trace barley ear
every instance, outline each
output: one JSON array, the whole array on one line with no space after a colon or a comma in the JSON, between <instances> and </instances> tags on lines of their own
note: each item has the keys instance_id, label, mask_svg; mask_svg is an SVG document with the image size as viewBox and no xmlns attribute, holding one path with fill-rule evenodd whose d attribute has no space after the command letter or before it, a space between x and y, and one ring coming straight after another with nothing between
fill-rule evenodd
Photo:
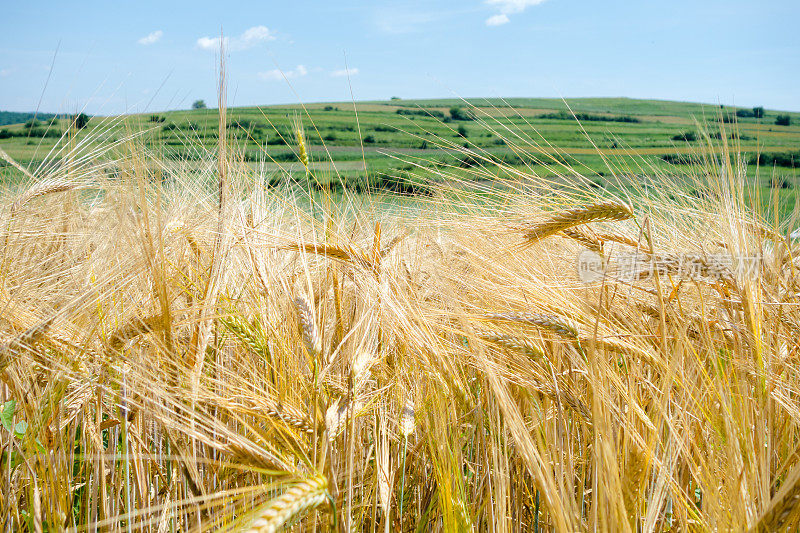
<instances>
[{"instance_id":1,"label":"barley ear","mask_svg":"<svg viewBox=\"0 0 800 533\"><path fill-rule=\"evenodd\" d=\"M330 498L327 492L328 484L327 479L321 475L303 480L293 485L280 496L270 501L259 510L256 517L244 531L248 533L272 533L294 519L298 519L306 512L317 507Z\"/></svg>"},{"instance_id":2,"label":"barley ear","mask_svg":"<svg viewBox=\"0 0 800 533\"><path fill-rule=\"evenodd\" d=\"M409 394L401 412L399 428L401 434L404 438L408 438L412 434L413 434L416 428L415 419L415 405L413 395Z\"/></svg>"},{"instance_id":3,"label":"barley ear","mask_svg":"<svg viewBox=\"0 0 800 533\"><path fill-rule=\"evenodd\" d=\"M487 319L507 321L529 324L552 331L564 337L574 339L578 339L578 329L576 324L568 318L555 315L550 315L538 313L521 313L517 314L511 313L493 313L485 315Z\"/></svg>"},{"instance_id":4,"label":"barley ear","mask_svg":"<svg viewBox=\"0 0 800 533\"><path fill-rule=\"evenodd\" d=\"M295 119L294 128L295 139L298 147L298 158L303 165L307 174L310 172L308 155L304 133L300 119Z\"/></svg>"},{"instance_id":5,"label":"barley ear","mask_svg":"<svg viewBox=\"0 0 800 533\"><path fill-rule=\"evenodd\" d=\"M11 209L12 215L18 212L18 210L33 199L46 195L58 192L63 192L79 188L78 184L56 179L52 180L41 181L29 189L23 194L12 204Z\"/></svg>"},{"instance_id":6,"label":"barley ear","mask_svg":"<svg viewBox=\"0 0 800 533\"><path fill-rule=\"evenodd\" d=\"M261 326L258 322L248 322L242 317L236 314L232 314L218 318L220 323L246 345L255 353L265 358L269 358L269 348L267 340L264 335Z\"/></svg>"},{"instance_id":7,"label":"barley ear","mask_svg":"<svg viewBox=\"0 0 800 533\"><path fill-rule=\"evenodd\" d=\"M527 340L523 338L494 331L482 329L476 329L475 332L477 336L487 341L508 349L518 350L532 356L542 357L544 355L541 349Z\"/></svg>"},{"instance_id":8,"label":"barley ear","mask_svg":"<svg viewBox=\"0 0 800 533\"><path fill-rule=\"evenodd\" d=\"M633 215L631 207L620 202L610 201L594 204L590 206L570 209L556 213L543 221L523 228L526 240L530 244L569 228L595 221L616 221L630 219Z\"/></svg>"},{"instance_id":9,"label":"barley ear","mask_svg":"<svg viewBox=\"0 0 800 533\"><path fill-rule=\"evenodd\" d=\"M319 356L322 351L322 341L313 311L309 302L304 296L299 296L294 302L299 313L302 326L305 343L309 353L313 356Z\"/></svg>"}]
</instances>

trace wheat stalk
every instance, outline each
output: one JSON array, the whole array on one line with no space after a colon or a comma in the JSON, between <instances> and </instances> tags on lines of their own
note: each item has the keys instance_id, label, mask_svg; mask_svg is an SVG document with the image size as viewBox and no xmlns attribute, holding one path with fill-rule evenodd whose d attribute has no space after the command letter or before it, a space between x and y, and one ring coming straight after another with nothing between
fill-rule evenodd
<instances>
[{"instance_id":1,"label":"wheat stalk","mask_svg":"<svg viewBox=\"0 0 800 533\"><path fill-rule=\"evenodd\" d=\"M376 450L375 455L378 497L383 513L383 518L385 525L385 531L389 531L389 521L391 509L392 491L394 484L394 470L391 463L390 456L390 446L388 430L387 431L385 416L383 410L379 408L376 415L378 419L376 441Z\"/></svg>"},{"instance_id":2,"label":"wheat stalk","mask_svg":"<svg viewBox=\"0 0 800 533\"><path fill-rule=\"evenodd\" d=\"M649 253L650 249L643 246L643 244L623 234L608 232L600 232L589 228L571 227L563 230L559 233L564 236L579 242L588 248L596 252L600 252L603 248L606 242L617 242L634 248L643 249Z\"/></svg>"},{"instance_id":3,"label":"wheat stalk","mask_svg":"<svg viewBox=\"0 0 800 533\"><path fill-rule=\"evenodd\" d=\"M617 242L635 248L643 249L646 253L650 253L650 248L645 245L646 244L621 233L603 232L595 231L594 236L602 242ZM575 230L579 228L571 228Z\"/></svg>"},{"instance_id":4,"label":"wheat stalk","mask_svg":"<svg viewBox=\"0 0 800 533\"><path fill-rule=\"evenodd\" d=\"M749 531L749 533L763 533L779 531L791 517L797 518L796 510L800 501L800 465L796 465L782 484L777 494L773 497L765 511L762 513L757 522Z\"/></svg>"},{"instance_id":5,"label":"wheat stalk","mask_svg":"<svg viewBox=\"0 0 800 533\"><path fill-rule=\"evenodd\" d=\"M543 221L523 228L526 240L530 244L571 227L597 221L616 221L625 220L634 216L631 207L620 202L610 201L596 204L586 207L580 207L566 210L555 214Z\"/></svg>"},{"instance_id":6,"label":"wheat stalk","mask_svg":"<svg viewBox=\"0 0 800 533\"><path fill-rule=\"evenodd\" d=\"M35 180L34 176L24 167L6 153L4 150L0 149L0 158L4 160L15 168L21 172L30 179Z\"/></svg>"},{"instance_id":7,"label":"wheat stalk","mask_svg":"<svg viewBox=\"0 0 800 533\"><path fill-rule=\"evenodd\" d=\"M0 343L0 373L12 362L14 356L18 356L20 351L39 341L45 334L54 320L50 319L27 330L13 338L3 343Z\"/></svg>"},{"instance_id":8,"label":"wheat stalk","mask_svg":"<svg viewBox=\"0 0 800 533\"><path fill-rule=\"evenodd\" d=\"M278 497L270 501L258 511L258 515L244 531L248 533L272 533L276 531L286 523L311 509L318 507L328 499L327 489L328 485L327 479L322 475L318 475L295 484Z\"/></svg>"},{"instance_id":9,"label":"wheat stalk","mask_svg":"<svg viewBox=\"0 0 800 533\"><path fill-rule=\"evenodd\" d=\"M510 313L491 313L484 316L492 320L498 320L529 324L552 331L564 337L578 339L578 329L575 323L569 319L560 316L537 313L522 313L518 314Z\"/></svg>"},{"instance_id":10,"label":"wheat stalk","mask_svg":"<svg viewBox=\"0 0 800 533\"><path fill-rule=\"evenodd\" d=\"M108 343L110 349L115 350L119 350L129 341L141 335L150 333L159 329L163 329L163 319L161 315L142 318L138 317L133 318L127 323L122 325L110 335Z\"/></svg>"},{"instance_id":11,"label":"wheat stalk","mask_svg":"<svg viewBox=\"0 0 800 533\"><path fill-rule=\"evenodd\" d=\"M405 231L398 235L393 238L385 245L380 249L379 255L381 259L387 256L403 239L407 237L408 233L409 232Z\"/></svg>"},{"instance_id":12,"label":"wheat stalk","mask_svg":"<svg viewBox=\"0 0 800 533\"><path fill-rule=\"evenodd\" d=\"M554 401L561 402L575 411L588 423L592 424L592 413L590 408L576 395L563 386L555 387L548 384L543 384L535 387L535 390Z\"/></svg>"}]
</instances>

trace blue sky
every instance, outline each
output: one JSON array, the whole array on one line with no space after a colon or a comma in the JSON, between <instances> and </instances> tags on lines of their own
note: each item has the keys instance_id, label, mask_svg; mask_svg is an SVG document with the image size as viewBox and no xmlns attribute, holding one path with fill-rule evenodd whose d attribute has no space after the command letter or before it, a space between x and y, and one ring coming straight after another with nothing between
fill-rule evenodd
<instances>
[{"instance_id":1,"label":"blue sky","mask_svg":"<svg viewBox=\"0 0 800 533\"><path fill-rule=\"evenodd\" d=\"M109 2L15 2L5 5L0 44L0 110L33 111L41 99L41 111L73 112L78 109L101 114L186 108L197 98L216 103L216 74L220 28L228 40L229 105L262 105L293 102L339 101L351 99L345 67L349 67L354 99L521 96L544 97L621 96L731 104L800 111L800 4L797 0L729 1L580 0L340 1L255 1L249 2L124 0ZM46 81L57 48L52 76Z\"/></svg>"}]
</instances>

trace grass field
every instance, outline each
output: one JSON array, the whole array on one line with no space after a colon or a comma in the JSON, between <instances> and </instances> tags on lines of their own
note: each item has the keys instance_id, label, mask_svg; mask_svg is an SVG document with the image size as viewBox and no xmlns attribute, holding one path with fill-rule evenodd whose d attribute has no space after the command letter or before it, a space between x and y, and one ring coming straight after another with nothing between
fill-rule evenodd
<instances>
[{"instance_id":1,"label":"grass field","mask_svg":"<svg viewBox=\"0 0 800 533\"><path fill-rule=\"evenodd\" d=\"M601 155L626 168L666 168L663 156L696 153L705 142L703 135L730 137L731 148L747 154L752 159L756 153L775 153L790 157L800 151L800 114L767 110L764 118L736 118L736 124L720 124L720 118L734 116L735 108L666 101L587 98L564 101L556 99L393 100L384 102L332 103L237 108L231 109L229 126L247 160L285 163L296 160L291 129L296 116L304 121L311 160L331 163L345 178L364 173L364 166L340 163L365 160L369 174L395 176L412 168L409 162L424 159L446 161L446 152L467 148L506 159L508 163L545 176L558 174L550 165L539 165L524 153L560 153L574 168L601 178L611 171ZM109 126L110 119L95 116L74 143L102 128L105 137L118 138L132 131L147 131L146 138L152 147L163 147L166 156L178 159L197 156L199 149L216 145L217 112L213 110L191 110L133 116ZM58 136L41 139L33 135L0 140L0 146L21 163L36 166L59 141ZM768 161L758 174L764 182L785 176L793 186L799 172L790 165L771 167ZM778 126L773 124L778 113L792 116L792 126ZM466 120L451 120L451 108L457 106ZM20 125L5 127L11 134L25 135L25 129ZM61 119L51 134L60 133L67 126L68 120ZM581 119L576 122L566 106ZM687 141L680 137L686 135L697 140ZM754 165L747 173L755 178Z\"/></svg>"}]
</instances>

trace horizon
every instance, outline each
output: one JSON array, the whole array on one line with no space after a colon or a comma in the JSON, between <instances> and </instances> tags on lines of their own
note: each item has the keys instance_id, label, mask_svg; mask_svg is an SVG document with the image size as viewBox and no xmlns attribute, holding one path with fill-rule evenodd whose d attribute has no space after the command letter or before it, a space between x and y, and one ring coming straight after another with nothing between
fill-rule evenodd
<instances>
[{"instance_id":1,"label":"horizon","mask_svg":"<svg viewBox=\"0 0 800 533\"><path fill-rule=\"evenodd\" d=\"M97 116L185 109L195 100L216 101L220 28L225 32L229 108L304 103L389 100L394 95L406 100L452 98L462 94L478 94L482 97L605 98L618 97L800 111L795 89L800 83L795 57L800 39L783 22L799 18L800 6L786 0L776 0L754 8L753 3L712 1L699 6L686 0L673 1L668 10L658 3L632 5L616 0L599 5L585 0L500 0L375 2L366 5L352 0L335 4L290 5L249 2L224 12L211 2L175 2L169 7L180 16L163 17L163 4L148 0L132 6L88 2L83 10L50 1L35 6L7 6L7 29L0 37L0 110L25 112L72 113L79 110Z\"/></svg>"},{"instance_id":2,"label":"horizon","mask_svg":"<svg viewBox=\"0 0 800 533\"><path fill-rule=\"evenodd\" d=\"M392 101L405 102L428 102L462 100L468 105L476 105L486 101L501 100L509 102L513 100L561 100L567 103L582 100L628 100L688 104L717 108L721 106L733 109L750 109L758 106L748 106L719 103L647 98L635 98L623 96L589 96L556 98L548 96L519 96L509 97L495 96L491 97L479 96L459 96L455 97L427 98L394 98L363 100L329 100L303 101L267 104L226 105L226 109L262 108L330 104L354 104L387 103ZM135 111L119 114L107 113L87 114L91 116L106 117L155 113L165 113L187 111L214 111L219 109L214 105L207 105L211 102L205 101L206 107L199 109L192 109L189 101L185 107L177 107L168 109ZM55 112L47 109L39 110L16 110L0 109L0 112L35 113L42 115L48 115L71 116L71 113L62 111ZM800 110L782 109L763 106L766 111L779 112L800 113ZM637 114L629 112L625 114Z\"/></svg>"}]
</instances>

